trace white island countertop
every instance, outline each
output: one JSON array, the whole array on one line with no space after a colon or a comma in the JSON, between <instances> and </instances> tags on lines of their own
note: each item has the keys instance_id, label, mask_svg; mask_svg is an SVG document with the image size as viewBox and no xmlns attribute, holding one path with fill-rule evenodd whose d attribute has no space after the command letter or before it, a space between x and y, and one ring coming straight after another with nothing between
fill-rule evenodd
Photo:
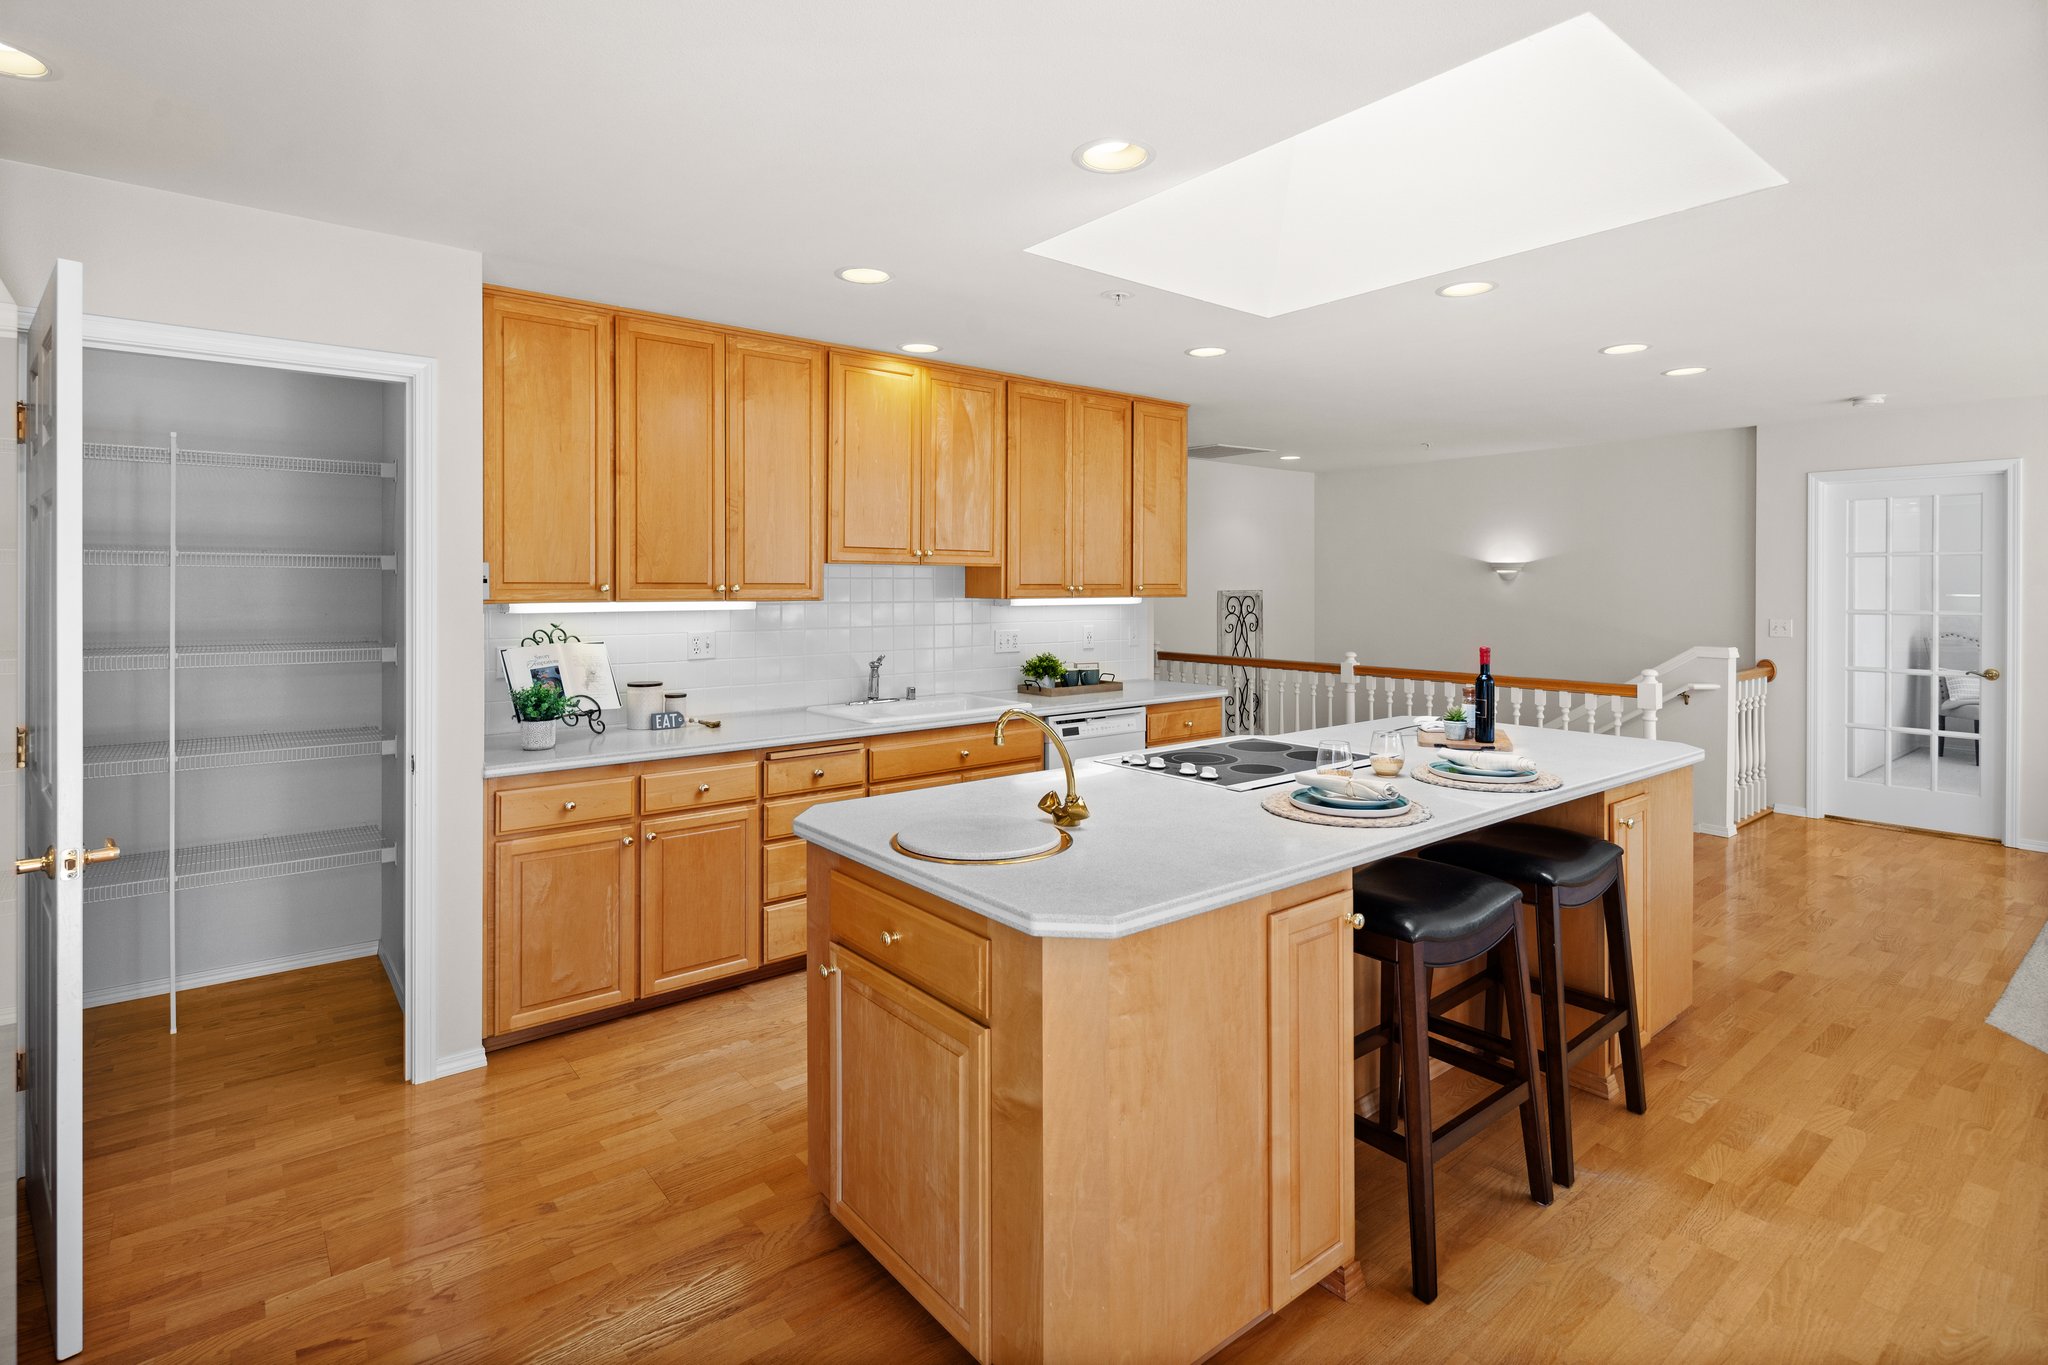
<instances>
[{"instance_id":1,"label":"white island countertop","mask_svg":"<svg viewBox=\"0 0 2048 1365\"><path fill-rule=\"evenodd\" d=\"M1073 830L1073 847L1051 858L1011 865L959 866L916 860L893 851L889 839L902 828L932 820L1035 815L1034 803L1048 787L1063 791L1063 774L1053 771L814 806L797 819L794 832L806 840L986 918L1036 937L1119 938L1626 784L1692 766L1705 757L1699 748L1674 742L1516 727L1517 748L1563 780L1561 788L1543 793L1477 792L1431 785L1403 775L1393 785L1429 809L1433 818L1415 825L1380 830L1336 828L1283 819L1260 808L1276 787L1242 793L1087 760L1077 765L1078 784L1091 816ZM1342 737L1362 753L1384 721L1299 732L1295 737L1312 746L1320 736ZM1423 752L1410 736L1407 754L1410 770Z\"/></svg>"},{"instance_id":2,"label":"white island countertop","mask_svg":"<svg viewBox=\"0 0 2048 1365\"><path fill-rule=\"evenodd\" d=\"M993 721L1003 706L993 705L983 711L870 725L796 708L727 714L718 729L691 728L681 731L627 730L622 711L607 715L607 732L595 737L580 726L559 726L557 744L552 750L523 751L517 732L486 735L484 774L485 779L652 760L684 758L745 750L795 747ZM1005 702L1047 717L1222 697L1221 687L1139 679L1124 685L1123 691L1064 697L1018 696Z\"/></svg>"}]
</instances>

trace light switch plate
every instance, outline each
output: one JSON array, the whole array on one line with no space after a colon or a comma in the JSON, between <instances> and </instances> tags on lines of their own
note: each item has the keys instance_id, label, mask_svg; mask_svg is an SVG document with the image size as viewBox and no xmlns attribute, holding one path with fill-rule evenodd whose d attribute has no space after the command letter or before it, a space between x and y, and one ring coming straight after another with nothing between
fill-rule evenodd
<instances>
[{"instance_id":1,"label":"light switch plate","mask_svg":"<svg viewBox=\"0 0 2048 1365\"><path fill-rule=\"evenodd\" d=\"M1771 618L1768 623L1768 634L1770 638L1792 638L1794 634L1794 623L1792 619Z\"/></svg>"},{"instance_id":2,"label":"light switch plate","mask_svg":"<svg viewBox=\"0 0 2048 1365\"><path fill-rule=\"evenodd\" d=\"M715 636L711 633L693 633L688 636L687 658L691 660L710 659L715 657Z\"/></svg>"},{"instance_id":3,"label":"light switch plate","mask_svg":"<svg viewBox=\"0 0 2048 1365\"><path fill-rule=\"evenodd\" d=\"M1021 632L1016 629L996 629L994 633L994 653L1021 653Z\"/></svg>"}]
</instances>

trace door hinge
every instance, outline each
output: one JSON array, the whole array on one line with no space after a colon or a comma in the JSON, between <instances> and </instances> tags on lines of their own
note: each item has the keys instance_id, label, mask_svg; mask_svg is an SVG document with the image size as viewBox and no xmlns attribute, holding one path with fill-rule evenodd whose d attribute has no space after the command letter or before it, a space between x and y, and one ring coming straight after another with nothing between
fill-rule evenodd
<instances>
[{"instance_id":1,"label":"door hinge","mask_svg":"<svg viewBox=\"0 0 2048 1365\"><path fill-rule=\"evenodd\" d=\"M17 1092L25 1092L28 1088L28 1055L25 1050L16 1050L15 1055L15 1088Z\"/></svg>"},{"instance_id":2,"label":"door hinge","mask_svg":"<svg viewBox=\"0 0 2048 1365\"><path fill-rule=\"evenodd\" d=\"M27 410L25 401L17 400L15 413L16 419L16 444L25 444L28 439L28 433Z\"/></svg>"},{"instance_id":3,"label":"door hinge","mask_svg":"<svg viewBox=\"0 0 2048 1365\"><path fill-rule=\"evenodd\" d=\"M25 724L16 726L15 745L15 765L18 770L27 768L29 728Z\"/></svg>"}]
</instances>

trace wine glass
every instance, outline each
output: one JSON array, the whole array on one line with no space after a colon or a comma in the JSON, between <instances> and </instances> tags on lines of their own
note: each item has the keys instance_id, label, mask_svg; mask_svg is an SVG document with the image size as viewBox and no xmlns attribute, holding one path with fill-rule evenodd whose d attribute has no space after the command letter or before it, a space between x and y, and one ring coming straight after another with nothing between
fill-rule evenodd
<instances>
[{"instance_id":1,"label":"wine glass","mask_svg":"<svg viewBox=\"0 0 2048 1365\"><path fill-rule=\"evenodd\" d=\"M1386 729L1374 732L1371 743L1370 754L1371 765L1376 776L1390 777L1398 775L1403 762L1403 744L1400 730Z\"/></svg>"},{"instance_id":2,"label":"wine glass","mask_svg":"<svg viewBox=\"0 0 2048 1365\"><path fill-rule=\"evenodd\" d=\"M1323 775L1344 778L1348 787L1352 772L1354 757L1348 742L1343 740L1324 740L1318 745L1317 772Z\"/></svg>"}]
</instances>

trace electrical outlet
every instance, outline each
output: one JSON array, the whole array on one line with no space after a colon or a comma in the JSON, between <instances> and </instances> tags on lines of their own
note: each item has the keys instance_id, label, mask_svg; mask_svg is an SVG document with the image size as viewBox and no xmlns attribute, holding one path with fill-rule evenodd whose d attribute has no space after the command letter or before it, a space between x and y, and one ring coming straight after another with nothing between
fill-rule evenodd
<instances>
[{"instance_id":1,"label":"electrical outlet","mask_svg":"<svg viewBox=\"0 0 2048 1365\"><path fill-rule=\"evenodd\" d=\"M1768 627L1768 634L1770 638L1793 638L1794 632L1794 621L1790 619L1782 619L1774 618L1769 620Z\"/></svg>"},{"instance_id":2,"label":"electrical outlet","mask_svg":"<svg viewBox=\"0 0 2048 1365\"><path fill-rule=\"evenodd\" d=\"M715 636L711 633L693 633L688 636L687 658L691 660L711 659L715 657Z\"/></svg>"},{"instance_id":3,"label":"electrical outlet","mask_svg":"<svg viewBox=\"0 0 2048 1365\"><path fill-rule=\"evenodd\" d=\"M1096 647L1096 636L1095 627L1091 624L1083 625L1082 636L1082 648L1087 651L1093 651Z\"/></svg>"},{"instance_id":4,"label":"electrical outlet","mask_svg":"<svg viewBox=\"0 0 2048 1365\"><path fill-rule=\"evenodd\" d=\"M1021 653L1021 632L1016 629L996 629L994 633L994 653Z\"/></svg>"}]
</instances>

